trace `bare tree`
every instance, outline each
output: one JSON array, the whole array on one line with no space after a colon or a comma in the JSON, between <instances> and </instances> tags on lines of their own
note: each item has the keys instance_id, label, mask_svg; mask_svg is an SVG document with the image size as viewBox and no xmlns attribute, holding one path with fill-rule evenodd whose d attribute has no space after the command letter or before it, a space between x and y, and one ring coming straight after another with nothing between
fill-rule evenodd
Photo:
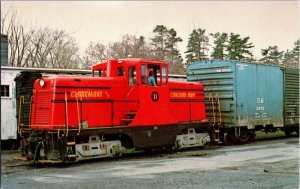
<instances>
[{"instance_id":1,"label":"bare tree","mask_svg":"<svg viewBox=\"0 0 300 189\"><path fill-rule=\"evenodd\" d=\"M5 11L4 7L1 7L1 34L5 34L7 27L6 23L8 18L8 15L10 11L11 7L6 11Z\"/></svg>"},{"instance_id":2,"label":"bare tree","mask_svg":"<svg viewBox=\"0 0 300 189\"><path fill-rule=\"evenodd\" d=\"M129 56L130 54L132 57L134 42L136 38L136 37L132 35L127 34L122 37L122 40L114 43L109 44L109 52L111 57L114 58L125 58Z\"/></svg>"},{"instance_id":3,"label":"bare tree","mask_svg":"<svg viewBox=\"0 0 300 189\"><path fill-rule=\"evenodd\" d=\"M91 42L85 52L85 54L82 59L82 67L86 69L90 69L93 64L104 61L108 59L126 58L130 56L136 58L153 58L152 54L151 53L151 44L150 44L146 42L144 37L142 36L141 35L138 39L136 36L127 34L123 36L122 36L121 40L113 43L111 43L107 46L99 42L94 44L95 43Z\"/></svg>"},{"instance_id":4,"label":"bare tree","mask_svg":"<svg viewBox=\"0 0 300 189\"><path fill-rule=\"evenodd\" d=\"M143 58L147 59L150 58L154 58L154 56L152 52L151 51L151 44L146 42L144 36L140 36L139 38L135 38L134 41L132 56L133 57L139 58Z\"/></svg>"},{"instance_id":5,"label":"bare tree","mask_svg":"<svg viewBox=\"0 0 300 189\"><path fill-rule=\"evenodd\" d=\"M48 28L41 28L36 30L31 28L31 27L26 30L24 26L20 22L16 11L12 12L10 8L6 12L1 10L1 34L6 34L8 37L9 66L28 67L42 67L65 68L78 68L79 62L80 64L79 50L78 46L74 38L72 37L64 31L60 30L55 30Z\"/></svg>"},{"instance_id":6,"label":"bare tree","mask_svg":"<svg viewBox=\"0 0 300 189\"><path fill-rule=\"evenodd\" d=\"M145 41L145 37L141 36L138 38L133 35L127 34L122 37L121 41L109 44L109 56L112 58L126 58L129 56L136 58L153 58L154 56L151 51L151 44Z\"/></svg>"},{"instance_id":7,"label":"bare tree","mask_svg":"<svg viewBox=\"0 0 300 189\"><path fill-rule=\"evenodd\" d=\"M41 28L33 33L28 48L30 66L35 67L41 67L64 68L78 68L80 63L79 50L78 46L74 38L72 37L64 31L60 30L53 30L49 28Z\"/></svg>"},{"instance_id":8,"label":"bare tree","mask_svg":"<svg viewBox=\"0 0 300 189\"><path fill-rule=\"evenodd\" d=\"M88 47L85 51L85 54L82 59L82 68L87 69L91 69L91 66L99 61L101 61L101 62L108 59L107 51L107 47L103 44L99 42L94 44L95 43L91 42L90 43Z\"/></svg>"},{"instance_id":9,"label":"bare tree","mask_svg":"<svg viewBox=\"0 0 300 189\"><path fill-rule=\"evenodd\" d=\"M78 46L74 38L71 37L67 35L66 36L59 38L56 43L55 43L53 48L49 53L49 60L51 67L56 68L65 68L63 69L70 68L78 68L80 61L80 59L78 53L79 51Z\"/></svg>"},{"instance_id":10,"label":"bare tree","mask_svg":"<svg viewBox=\"0 0 300 189\"><path fill-rule=\"evenodd\" d=\"M41 28L33 34L32 39L31 37L30 45L28 49L30 55L30 59L32 63L31 67L47 67L51 66L50 58L50 54L52 50L53 52L55 48L55 46L59 41L62 38L67 35L62 31L54 30L56 31L54 31L48 28Z\"/></svg>"},{"instance_id":11,"label":"bare tree","mask_svg":"<svg viewBox=\"0 0 300 189\"><path fill-rule=\"evenodd\" d=\"M8 43L9 49L8 47L9 57L9 65L12 66L16 66L20 67L27 66L28 60L29 58L26 50L29 44L31 36L33 32L33 29L29 29L27 33L24 27L19 21L17 18L17 12L10 13L9 11L5 13L1 11L1 34L6 34L8 37Z\"/></svg>"}]
</instances>

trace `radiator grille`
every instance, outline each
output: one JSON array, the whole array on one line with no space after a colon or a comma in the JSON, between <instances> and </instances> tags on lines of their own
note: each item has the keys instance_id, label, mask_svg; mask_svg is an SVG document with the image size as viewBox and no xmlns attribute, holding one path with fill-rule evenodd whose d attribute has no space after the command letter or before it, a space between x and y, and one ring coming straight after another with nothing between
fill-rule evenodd
<instances>
[{"instance_id":1,"label":"radiator grille","mask_svg":"<svg viewBox=\"0 0 300 189\"><path fill-rule=\"evenodd\" d=\"M35 124L49 124L48 122L50 113L51 105L51 96L52 98L51 94L53 93L46 91L40 91L36 92L36 96L35 119Z\"/></svg>"}]
</instances>

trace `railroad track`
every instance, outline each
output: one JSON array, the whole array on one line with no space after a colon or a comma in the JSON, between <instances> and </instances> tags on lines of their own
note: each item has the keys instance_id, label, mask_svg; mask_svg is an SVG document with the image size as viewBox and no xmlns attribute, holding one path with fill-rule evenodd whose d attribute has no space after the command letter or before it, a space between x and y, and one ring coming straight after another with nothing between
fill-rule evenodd
<instances>
[{"instance_id":1,"label":"railroad track","mask_svg":"<svg viewBox=\"0 0 300 189\"><path fill-rule=\"evenodd\" d=\"M51 167L55 166L56 167L63 167L74 166L82 164L96 163L103 162L113 162L129 160L141 160L147 158L147 159L152 158L152 159L163 158L170 158L193 157L201 157L208 156L213 150L225 147L225 145L221 144L217 144L213 145L209 145L204 148L194 147L196 148L183 149L179 151L172 151L165 149L160 149L149 151L133 151L126 153L124 153L121 157L107 158L100 159L88 160L81 162L77 162L66 164L45 164L35 165L30 161L19 161L14 158L19 155L20 152L18 150L10 151L4 151L3 156L10 156L10 161L9 158L5 158L3 162L2 162L5 167L10 168L27 166L32 167L40 168ZM258 143L272 141L278 141L282 140L287 139L287 136L276 136L269 138L257 138L253 140L253 142L238 144L233 144L229 146L245 146ZM293 138L298 137L295 135L289 138Z\"/></svg>"}]
</instances>

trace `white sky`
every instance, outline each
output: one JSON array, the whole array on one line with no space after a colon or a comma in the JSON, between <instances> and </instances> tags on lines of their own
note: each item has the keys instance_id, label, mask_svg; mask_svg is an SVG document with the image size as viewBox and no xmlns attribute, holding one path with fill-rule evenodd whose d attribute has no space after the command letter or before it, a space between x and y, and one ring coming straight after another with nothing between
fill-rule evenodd
<instances>
[{"instance_id":1,"label":"white sky","mask_svg":"<svg viewBox=\"0 0 300 189\"><path fill-rule=\"evenodd\" d=\"M182 56L185 57L184 51L186 48L189 36L192 30L200 28L205 29L207 33L223 32L240 34L243 37L250 36L250 40L255 46L253 52L255 57L260 57L260 50L269 46L277 45L280 50L292 49L294 43L300 36L300 8L299 1L109 1L66 1L62 2L58 1L1 1L1 11L10 7L13 10L17 10L21 20L27 26L46 26L55 29L62 29L69 33L76 39L82 53L91 41L105 43L120 41L122 35L127 34L132 34L138 36L143 35L148 39L153 36L153 30L156 25L164 25L169 29L173 28L177 31L177 35L184 40L179 46Z\"/></svg>"}]
</instances>

